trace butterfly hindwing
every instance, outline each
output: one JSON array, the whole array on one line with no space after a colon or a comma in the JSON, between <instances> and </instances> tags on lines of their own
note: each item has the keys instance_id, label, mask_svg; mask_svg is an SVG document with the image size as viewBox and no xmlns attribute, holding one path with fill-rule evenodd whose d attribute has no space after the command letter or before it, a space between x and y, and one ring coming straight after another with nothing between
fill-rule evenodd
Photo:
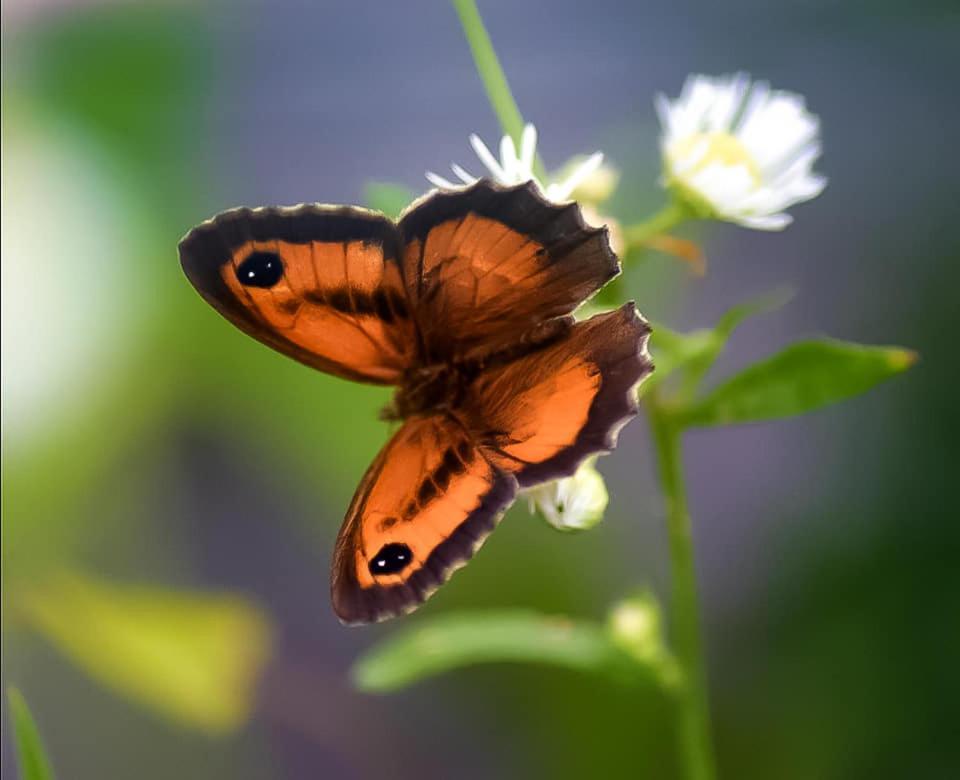
<instances>
[{"instance_id":1,"label":"butterfly hindwing","mask_svg":"<svg viewBox=\"0 0 960 780\"><path fill-rule=\"evenodd\" d=\"M516 480L490 463L459 424L443 414L409 418L383 449L360 482L337 540L333 566L332 595L334 610L345 623L373 622L408 612L428 598L460 566L468 560L494 528L503 510L515 498Z\"/></svg>"},{"instance_id":2,"label":"butterfly hindwing","mask_svg":"<svg viewBox=\"0 0 960 780\"><path fill-rule=\"evenodd\" d=\"M427 359L442 361L475 359L509 347L542 322L567 315L620 271L618 261L609 246L606 229L586 226L576 204L556 205L545 200L532 182L514 187L501 187L485 180L457 192L434 191L406 212L398 224L404 246L402 260L409 297L414 304Z\"/></svg>"},{"instance_id":3,"label":"butterfly hindwing","mask_svg":"<svg viewBox=\"0 0 960 780\"><path fill-rule=\"evenodd\" d=\"M415 361L418 341L398 259L399 245L395 225L384 216L358 208L303 205L295 208L234 209L223 213L193 229L180 243L180 258L187 276L204 298L233 323L262 342L306 364L341 377L380 384L397 383L403 371Z\"/></svg>"},{"instance_id":4,"label":"butterfly hindwing","mask_svg":"<svg viewBox=\"0 0 960 780\"><path fill-rule=\"evenodd\" d=\"M620 427L637 413L635 386L653 369L646 347L650 328L639 315L631 302L618 309L572 325L566 334L518 359L486 370L471 384L458 416L482 445L483 452L495 465L515 476L521 488L572 474L587 455L613 449Z\"/></svg>"}]
</instances>

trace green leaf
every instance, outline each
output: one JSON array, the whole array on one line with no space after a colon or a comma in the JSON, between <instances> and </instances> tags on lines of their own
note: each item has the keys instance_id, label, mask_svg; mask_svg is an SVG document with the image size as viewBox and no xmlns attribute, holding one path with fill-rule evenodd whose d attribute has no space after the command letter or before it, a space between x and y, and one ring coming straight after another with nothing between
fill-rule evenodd
<instances>
[{"instance_id":1,"label":"green leaf","mask_svg":"<svg viewBox=\"0 0 960 780\"><path fill-rule=\"evenodd\" d=\"M355 665L352 671L355 684L363 691L385 692L399 689L426 678L457 669L483 663L512 662L538 663L625 679L638 678L647 670L618 646L600 625L521 610L511 610L447 615L436 618L399 632L368 651Z\"/></svg>"},{"instance_id":2,"label":"green leaf","mask_svg":"<svg viewBox=\"0 0 960 780\"><path fill-rule=\"evenodd\" d=\"M779 309L792 298L792 290L774 290L733 307L720 317L711 334L710 342L706 349L691 358L686 367L687 370L681 392L682 399L690 399L694 397L704 378L725 348L734 331L747 319Z\"/></svg>"},{"instance_id":3,"label":"green leaf","mask_svg":"<svg viewBox=\"0 0 960 780\"><path fill-rule=\"evenodd\" d=\"M827 339L797 343L768 359L754 365L723 383L681 415L681 423L690 426L712 426L753 422L799 415L865 392L877 384L907 369L916 361L916 353L902 348L869 346Z\"/></svg>"},{"instance_id":4,"label":"green leaf","mask_svg":"<svg viewBox=\"0 0 960 780\"><path fill-rule=\"evenodd\" d=\"M369 207L382 212L392 219L396 219L405 208L415 199L416 195L408 188L395 184L379 182L369 182L364 186L365 200Z\"/></svg>"},{"instance_id":5,"label":"green leaf","mask_svg":"<svg viewBox=\"0 0 960 780\"><path fill-rule=\"evenodd\" d=\"M166 590L162 588L108 582L74 572L64 572L16 593L14 603L18 616L96 680L111 689L179 723L217 735L237 730L249 719L262 669L269 657L272 634L269 620L257 607L237 595Z\"/></svg>"},{"instance_id":6,"label":"green leaf","mask_svg":"<svg viewBox=\"0 0 960 780\"><path fill-rule=\"evenodd\" d=\"M16 688L10 687L8 691L9 706L15 738L17 757L21 780L52 780L53 774L35 722L23 696Z\"/></svg>"},{"instance_id":7,"label":"green leaf","mask_svg":"<svg viewBox=\"0 0 960 780\"><path fill-rule=\"evenodd\" d=\"M667 377L681 370L684 374L680 396L686 398L692 397L703 378L722 352L734 331L746 319L778 309L792 298L792 291L776 290L735 306L722 315L713 329L701 329L685 333L676 332L660 324L654 324L651 339L651 348L656 368L655 372L641 387L641 396L664 381Z\"/></svg>"},{"instance_id":8,"label":"green leaf","mask_svg":"<svg viewBox=\"0 0 960 780\"><path fill-rule=\"evenodd\" d=\"M667 378L709 352L712 348L714 341L714 331L704 329L683 333L676 332L659 323L653 323L650 339L650 349L655 367L654 373L640 385L640 397L647 394L655 387L663 383Z\"/></svg>"},{"instance_id":9,"label":"green leaf","mask_svg":"<svg viewBox=\"0 0 960 780\"><path fill-rule=\"evenodd\" d=\"M773 312L781 308L792 299L794 292L788 289L778 289L758 296L733 307L726 312L718 321L713 331L724 345L736 328L747 319L759 315Z\"/></svg>"}]
</instances>

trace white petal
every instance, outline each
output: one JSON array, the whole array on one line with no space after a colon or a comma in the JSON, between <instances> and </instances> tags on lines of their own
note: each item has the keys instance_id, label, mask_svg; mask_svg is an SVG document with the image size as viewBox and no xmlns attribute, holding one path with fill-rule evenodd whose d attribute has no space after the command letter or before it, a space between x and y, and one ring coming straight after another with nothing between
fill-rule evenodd
<instances>
[{"instance_id":1,"label":"white petal","mask_svg":"<svg viewBox=\"0 0 960 780\"><path fill-rule=\"evenodd\" d=\"M494 179L501 183L511 183L506 180L506 175L500 164L477 134L471 134L469 138L470 143L481 162L488 170Z\"/></svg>"},{"instance_id":2,"label":"white petal","mask_svg":"<svg viewBox=\"0 0 960 780\"><path fill-rule=\"evenodd\" d=\"M755 180L751 171L744 165L729 166L715 164L707 166L684 180L688 185L699 193L720 215L729 216L738 213L740 203L755 190Z\"/></svg>"},{"instance_id":3,"label":"white petal","mask_svg":"<svg viewBox=\"0 0 960 780\"><path fill-rule=\"evenodd\" d=\"M791 93L773 92L761 106L753 110L749 117L745 117L737 133L739 139L765 175L775 175L807 146L815 142L819 132L819 121L815 116L806 111L802 97Z\"/></svg>"},{"instance_id":4,"label":"white petal","mask_svg":"<svg viewBox=\"0 0 960 780\"><path fill-rule=\"evenodd\" d=\"M603 152L595 152L583 162L562 182L558 182L551 186L554 190L556 196L550 199L560 200L558 201L567 200L580 184L599 168L603 161Z\"/></svg>"},{"instance_id":5,"label":"white petal","mask_svg":"<svg viewBox=\"0 0 960 780\"><path fill-rule=\"evenodd\" d=\"M524 128L521 138L520 164L524 170L532 172L535 157L537 140L537 132L535 127L532 123L527 123Z\"/></svg>"},{"instance_id":6,"label":"white petal","mask_svg":"<svg viewBox=\"0 0 960 780\"><path fill-rule=\"evenodd\" d=\"M501 137L500 148L500 160L505 176L504 184L512 184L517 183L521 175L519 168L519 160L513 139L509 135L505 135Z\"/></svg>"},{"instance_id":7,"label":"white petal","mask_svg":"<svg viewBox=\"0 0 960 780\"><path fill-rule=\"evenodd\" d=\"M552 183L545 188L547 189L540 188L546 200L556 203L562 203L568 199L568 195L565 195L561 186L556 183ZM539 182L535 182L540 187Z\"/></svg>"},{"instance_id":8,"label":"white petal","mask_svg":"<svg viewBox=\"0 0 960 780\"><path fill-rule=\"evenodd\" d=\"M676 134L674 129L673 104L663 93L657 93L654 98L654 102L655 108L662 130L661 136L662 142L668 142L674 138Z\"/></svg>"},{"instance_id":9,"label":"white petal","mask_svg":"<svg viewBox=\"0 0 960 780\"><path fill-rule=\"evenodd\" d=\"M425 174L426 179L437 188L444 189L456 189L463 185L454 183L446 179L431 171L427 171Z\"/></svg>"},{"instance_id":10,"label":"white petal","mask_svg":"<svg viewBox=\"0 0 960 780\"><path fill-rule=\"evenodd\" d=\"M792 223L793 219L790 215L783 213L776 214L740 217L734 221L748 228L770 231L777 231L782 230Z\"/></svg>"},{"instance_id":11,"label":"white petal","mask_svg":"<svg viewBox=\"0 0 960 780\"><path fill-rule=\"evenodd\" d=\"M716 91L713 102L705 118L707 130L714 132L727 132L732 128L734 119L741 109L744 96L749 85L749 77L743 73L738 73L733 76Z\"/></svg>"},{"instance_id":12,"label":"white petal","mask_svg":"<svg viewBox=\"0 0 960 780\"><path fill-rule=\"evenodd\" d=\"M455 175L465 184L474 184L478 179L456 163L452 163L451 168Z\"/></svg>"},{"instance_id":13,"label":"white petal","mask_svg":"<svg viewBox=\"0 0 960 780\"><path fill-rule=\"evenodd\" d=\"M768 101L770 90L769 84L764 81L757 81L753 85L748 96L735 131L735 135L743 141L744 136L743 133L744 129L763 109Z\"/></svg>"},{"instance_id":14,"label":"white petal","mask_svg":"<svg viewBox=\"0 0 960 780\"><path fill-rule=\"evenodd\" d=\"M709 140L705 137L703 137L687 150L682 157L677 155L674 147L668 148L667 153L667 161L673 175L677 177L682 177L689 170L693 168L700 163L707 152L709 148Z\"/></svg>"}]
</instances>

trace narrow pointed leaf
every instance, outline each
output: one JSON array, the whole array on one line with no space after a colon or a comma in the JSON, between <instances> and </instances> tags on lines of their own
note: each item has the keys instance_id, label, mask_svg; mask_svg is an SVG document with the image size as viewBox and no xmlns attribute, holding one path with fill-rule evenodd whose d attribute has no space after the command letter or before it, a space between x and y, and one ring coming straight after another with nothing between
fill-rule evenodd
<instances>
[{"instance_id":1,"label":"narrow pointed leaf","mask_svg":"<svg viewBox=\"0 0 960 780\"><path fill-rule=\"evenodd\" d=\"M730 337L736 328L746 320L753 317L777 311L790 301L794 293L789 289L776 289L770 292L758 296L733 307L724 313L718 321L714 331L724 343Z\"/></svg>"},{"instance_id":2,"label":"narrow pointed leaf","mask_svg":"<svg viewBox=\"0 0 960 780\"><path fill-rule=\"evenodd\" d=\"M711 426L746 423L800 415L865 392L881 382L905 370L915 362L916 354L910 350L894 347L877 347L826 339L797 343L768 359L751 366L720 385L681 416L682 423L689 426Z\"/></svg>"},{"instance_id":3,"label":"narrow pointed leaf","mask_svg":"<svg viewBox=\"0 0 960 780\"><path fill-rule=\"evenodd\" d=\"M682 397L692 397L703 378L722 352L733 333L746 319L777 310L790 300L792 292L788 290L775 290L733 307L724 313L712 329L701 329L683 333L673 331L660 324L654 324L651 339L651 350L656 368L655 372L641 387L641 397L676 372L683 372Z\"/></svg>"},{"instance_id":4,"label":"narrow pointed leaf","mask_svg":"<svg viewBox=\"0 0 960 780\"><path fill-rule=\"evenodd\" d=\"M35 722L24 698L16 688L8 688L9 709L14 733L20 780L53 780L53 774Z\"/></svg>"},{"instance_id":5,"label":"narrow pointed leaf","mask_svg":"<svg viewBox=\"0 0 960 780\"><path fill-rule=\"evenodd\" d=\"M713 330L709 332L709 343L700 353L692 356L687 365L681 392L683 398L690 399L694 397L703 380L725 348L732 335L743 322L750 318L775 311L787 303L793 295L790 290L775 290L744 302L731 308L721 316Z\"/></svg>"}]
</instances>

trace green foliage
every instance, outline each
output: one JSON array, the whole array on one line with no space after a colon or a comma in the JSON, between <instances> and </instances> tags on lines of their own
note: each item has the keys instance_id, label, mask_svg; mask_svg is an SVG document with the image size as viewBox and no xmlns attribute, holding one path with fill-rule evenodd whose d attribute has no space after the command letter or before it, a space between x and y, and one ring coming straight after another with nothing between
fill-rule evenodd
<instances>
[{"instance_id":1,"label":"green foliage","mask_svg":"<svg viewBox=\"0 0 960 780\"><path fill-rule=\"evenodd\" d=\"M747 319L778 310L791 299L793 293L783 290L775 290L739 304L728 310L718 321L712 332L709 346L703 353L694 357L689 364L690 373L686 385L688 392L692 392L706 374L723 351L734 332Z\"/></svg>"},{"instance_id":2,"label":"green foliage","mask_svg":"<svg viewBox=\"0 0 960 780\"><path fill-rule=\"evenodd\" d=\"M705 328L685 333L679 333L659 323L654 323L650 341L650 347L655 367L653 374L640 385L639 392L641 397L649 394L669 378L698 359L702 360L712 349L715 341L714 332Z\"/></svg>"},{"instance_id":3,"label":"green foliage","mask_svg":"<svg viewBox=\"0 0 960 780\"><path fill-rule=\"evenodd\" d=\"M661 324L655 324L651 338L651 350L655 359L656 371L641 387L641 395L647 394L675 372L682 371L683 380L681 393L683 397L690 397L723 350L735 330L748 318L774 311L790 300L791 294L785 291L773 291L733 307L722 316L713 329L701 329L683 334L673 331Z\"/></svg>"},{"instance_id":4,"label":"green foliage","mask_svg":"<svg viewBox=\"0 0 960 780\"><path fill-rule=\"evenodd\" d=\"M717 387L703 399L681 414L682 423L689 426L711 426L745 423L800 415L865 392L877 384L905 370L915 362L917 354L901 348L869 346L829 339L798 342L770 358L755 364Z\"/></svg>"},{"instance_id":5,"label":"green foliage","mask_svg":"<svg viewBox=\"0 0 960 780\"><path fill-rule=\"evenodd\" d=\"M364 188L365 200L369 207L382 212L392 219L397 219L402 211L417 197L413 191L400 185L382 182L368 182Z\"/></svg>"},{"instance_id":6,"label":"green foliage","mask_svg":"<svg viewBox=\"0 0 960 780\"><path fill-rule=\"evenodd\" d=\"M204 79L211 71L207 64L211 51L203 25L198 23L196 12L188 7L137 4L127 7L95 7L56 18L52 24L35 26L23 44L35 51L31 89L38 98L107 144L112 154L138 169L138 180L150 183L142 193L167 209L177 208L176 200L184 200L181 177L190 175L192 161L188 155L195 145L198 100L207 93Z\"/></svg>"},{"instance_id":7,"label":"green foliage","mask_svg":"<svg viewBox=\"0 0 960 780\"><path fill-rule=\"evenodd\" d=\"M510 610L444 615L402 630L376 646L357 662L353 670L354 681L360 689L373 692L386 692L400 689L420 680L449 671L482 663L522 662L543 664L592 673L622 681L631 681L660 676L661 670L655 664L632 656L599 624L521 610Z\"/></svg>"},{"instance_id":8,"label":"green foliage","mask_svg":"<svg viewBox=\"0 0 960 780\"><path fill-rule=\"evenodd\" d=\"M82 669L104 685L181 724L219 735L242 726L251 712L255 687L270 650L271 632L267 619L257 608L237 596L181 592L145 586L117 585L73 572L61 573L40 586L19 589L14 605L20 618L51 642Z\"/></svg>"},{"instance_id":9,"label":"green foliage","mask_svg":"<svg viewBox=\"0 0 960 780\"><path fill-rule=\"evenodd\" d=\"M23 696L16 688L10 687L8 691L9 708L15 739L17 757L21 780L52 780L53 773L35 722Z\"/></svg>"}]
</instances>

